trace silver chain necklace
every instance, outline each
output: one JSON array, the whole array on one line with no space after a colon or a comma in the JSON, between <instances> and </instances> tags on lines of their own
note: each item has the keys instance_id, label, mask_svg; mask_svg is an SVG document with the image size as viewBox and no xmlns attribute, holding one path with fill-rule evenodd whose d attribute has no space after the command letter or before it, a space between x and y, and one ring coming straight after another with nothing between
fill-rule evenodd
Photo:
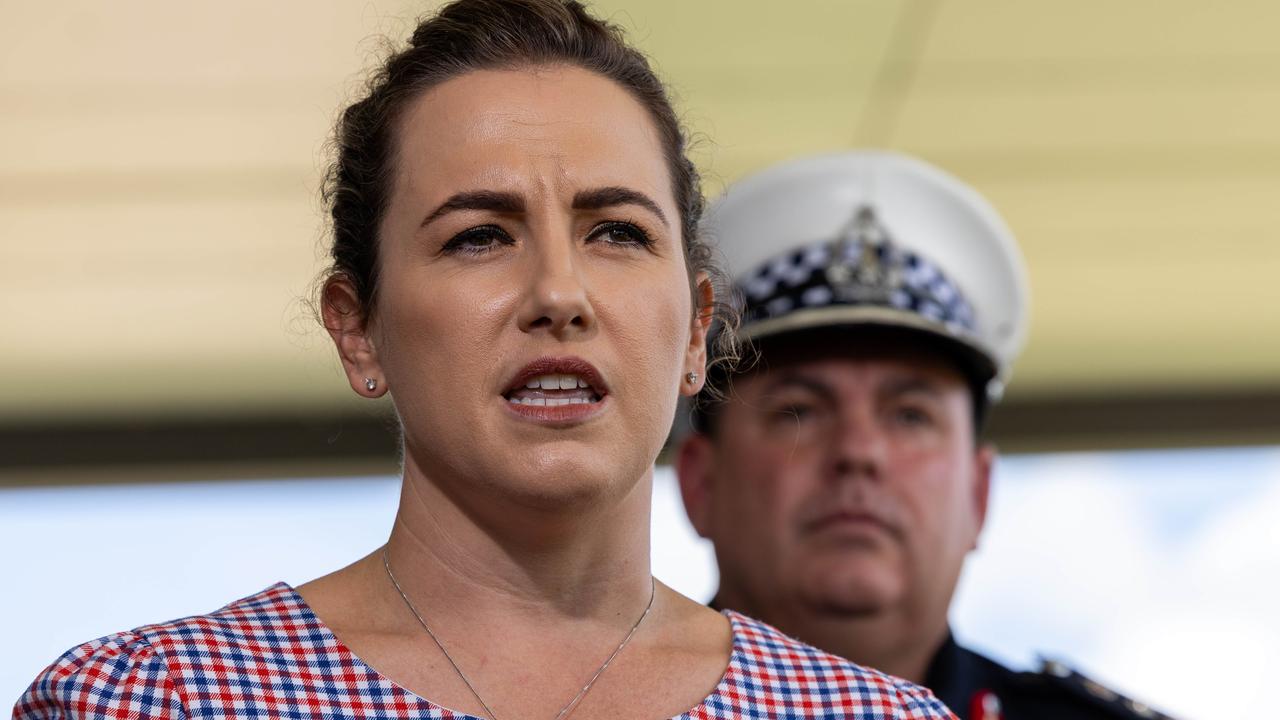
<instances>
[{"instance_id":1,"label":"silver chain necklace","mask_svg":"<svg viewBox=\"0 0 1280 720\"><path fill-rule=\"evenodd\" d=\"M389 578L406 605L449 662L453 669L487 713L490 720L498 720L496 715L491 709L430 627L422 615L408 598L391 570L386 545L381 552L384 567ZM569 715L577 706L610 664L630 641L652 608L656 592L656 582L651 575L651 595L645 609L624 638L576 695L557 713L554 720L561 720Z\"/></svg>"}]
</instances>

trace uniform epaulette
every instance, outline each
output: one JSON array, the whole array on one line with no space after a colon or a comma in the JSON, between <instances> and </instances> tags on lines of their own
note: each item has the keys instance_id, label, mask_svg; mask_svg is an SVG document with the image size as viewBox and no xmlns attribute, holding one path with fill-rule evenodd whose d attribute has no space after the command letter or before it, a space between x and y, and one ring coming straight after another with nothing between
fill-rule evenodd
<instances>
[{"instance_id":1,"label":"uniform epaulette","mask_svg":"<svg viewBox=\"0 0 1280 720\"><path fill-rule=\"evenodd\" d=\"M1140 718L1144 720L1174 720L1170 717L1139 701L1127 697L1081 674L1065 664L1051 659L1043 659L1038 675L1045 681L1122 717Z\"/></svg>"}]
</instances>

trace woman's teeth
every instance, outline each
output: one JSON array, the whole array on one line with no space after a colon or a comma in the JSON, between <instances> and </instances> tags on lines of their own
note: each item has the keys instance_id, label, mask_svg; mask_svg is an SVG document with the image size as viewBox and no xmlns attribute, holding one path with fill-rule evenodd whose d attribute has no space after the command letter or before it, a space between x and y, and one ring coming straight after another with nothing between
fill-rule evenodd
<instances>
[{"instance_id":1,"label":"woman's teeth","mask_svg":"<svg viewBox=\"0 0 1280 720\"><path fill-rule=\"evenodd\" d=\"M558 398L546 397L513 397L509 398L509 402L516 404L539 406L557 406L566 405L587 404L595 400L584 397L562 397Z\"/></svg>"},{"instance_id":2,"label":"woman's teeth","mask_svg":"<svg viewBox=\"0 0 1280 720\"><path fill-rule=\"evenodd\" d=\"M566 390L577 388L590 388L589 384L575 375L545 375L529 379L525 384L525 389Z\"/></svg>"},{"instance_id":3,"label":"woman's teeth","mask_svg":"<svg viewBox=\"0 0 1280 720\"><path fill-rule=\"evenodd\" d=\"M540 406L554 406L596 403L601 399L583 379L575 375L566 375L552 374L529 379L523 387L513 391L507 395L507 400L513 404Z\"/></svg>"}]
</instances>

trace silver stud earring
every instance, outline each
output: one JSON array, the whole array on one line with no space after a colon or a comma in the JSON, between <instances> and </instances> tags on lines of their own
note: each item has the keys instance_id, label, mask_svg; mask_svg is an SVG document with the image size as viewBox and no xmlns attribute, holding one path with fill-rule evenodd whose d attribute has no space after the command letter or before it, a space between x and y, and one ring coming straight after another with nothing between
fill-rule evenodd
<instances>
[{"instance_id":1,"label":"silver stud earring","mask_svg":"<svg viewBox=\"0 0 1280 720\"><path fill-rule=\"evenodd\" d=\"M686 374L685 378L690 385L695 384L699 376L697 372L692 372L692 371Z\"/></svg>"},{"instance_id":2,"label":"silver stud earring","mask_svg":"<svg viewBox=\"0 0 1280 720\"><path fill-rule=\"evenodd\" d=\"M377 382L374 378L365 377L365 386L368 391L374 391L377 386Z\"/></svg>"}]
</instances>

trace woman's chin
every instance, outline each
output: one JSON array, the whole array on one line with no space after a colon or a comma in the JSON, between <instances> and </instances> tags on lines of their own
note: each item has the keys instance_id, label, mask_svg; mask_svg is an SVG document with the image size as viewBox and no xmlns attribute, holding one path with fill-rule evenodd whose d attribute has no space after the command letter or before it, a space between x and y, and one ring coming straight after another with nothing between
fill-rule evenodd
<instances>
[{"instance_id":1,"label":"woman's chin","mask_svg":"<svg viewBox=\"0 0 1280 720\"><path fill-rule=\"evenodd\" d=\"M512 425L503 418L482 417L474 421L460 421L451 428L432 428L435 432L420 433L415 443L411 429L405 428L406 476L421 475L425 480L447 483L449 495L478 494L477 501L552 511L565 509L582 510L601 503L608 504L626 495L650 472L662 440L644 444L619 442L618 438L637 436L636 429L619 427L613 422L602 422L566 429L551 429L523 424ZM456 432L458 427L469 427L474 431L463 434Z\"/></svg>"},{"instance_id":2,"label":"woman's chin","mask_svg":"<svg viewBox=\"0 0 1280 720\"><path fill-rule=\"evenodd\" d=\"M613 499L628 493L645 474L648 466L641 463L625 463L616 451L584 445L577 447L564 447L544 448L509 465L500 482L504 489L525 504L547 510L562 509L578 509Z\"/></svg>"}]
</instances>

